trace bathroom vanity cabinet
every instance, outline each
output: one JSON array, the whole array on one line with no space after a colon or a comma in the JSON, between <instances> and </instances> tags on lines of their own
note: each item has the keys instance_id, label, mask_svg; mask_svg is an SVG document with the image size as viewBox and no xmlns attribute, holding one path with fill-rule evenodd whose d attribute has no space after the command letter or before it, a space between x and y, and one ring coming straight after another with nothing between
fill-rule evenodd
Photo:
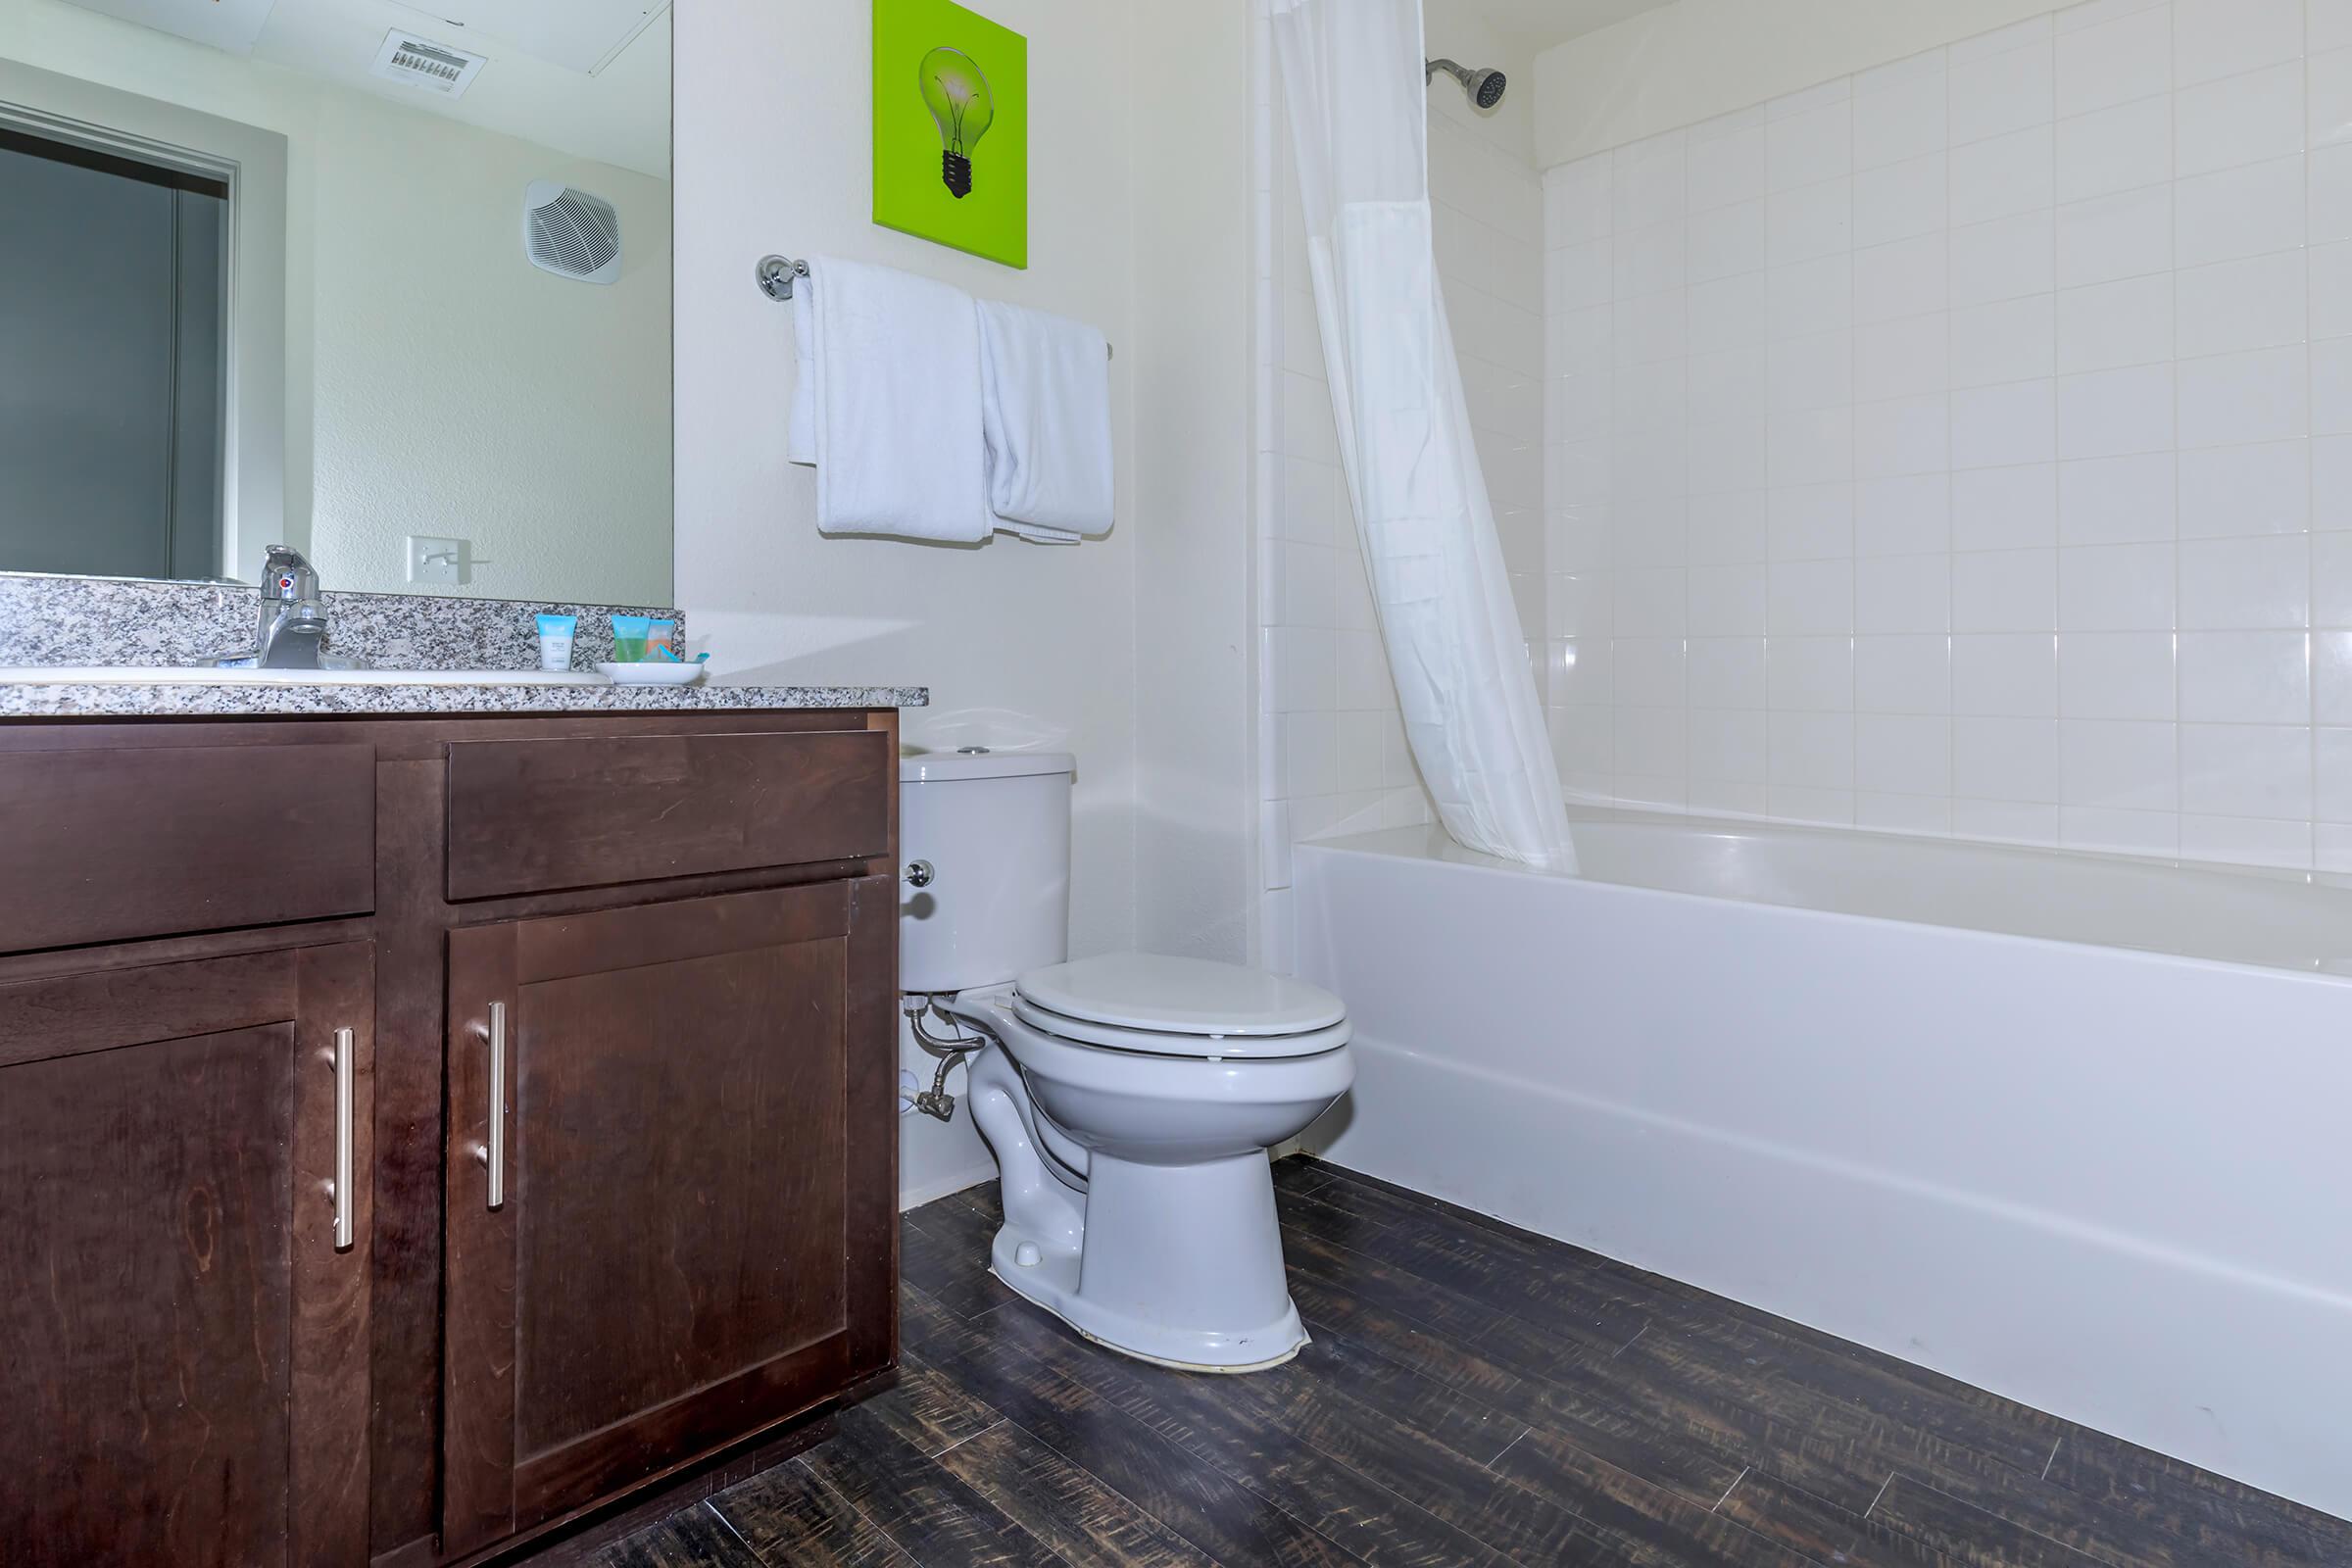
<instances>
[{"instance_id":1,"label":"bathroom vanity cabinet","mask_svg":"<svg viewBox=\"0 0 2352 1568\"><path fill-rule=\"evenodd\" d=\"M790 710L537 716L0 721L0 1533L13 1563L449 1564L498 1555L751 1445L772 1442L887 1371L896 1358L896 713L886 710Z\"/></svg>"}]
</instances>

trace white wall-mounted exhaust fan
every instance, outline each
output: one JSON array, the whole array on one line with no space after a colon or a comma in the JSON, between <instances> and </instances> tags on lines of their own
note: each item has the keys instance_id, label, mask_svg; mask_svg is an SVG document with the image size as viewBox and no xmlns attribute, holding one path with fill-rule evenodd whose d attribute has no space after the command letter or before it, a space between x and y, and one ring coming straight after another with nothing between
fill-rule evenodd
<instances>
[{"instance_id":1,"label":"white wall-mounted exhaust fan","mask_svg":"<svg viewBox=\"0 0 2352 1568\"><path fill-rule=\"evenodd\" d=\"M401 81L453 98L462 96L485 63L485 57L419 37L399 28L388 33L371 67L373 74L391 80Z\"/></svg>"},{"instance_id":2,"label":"white wall-mounted exhaust fan","mask_svg":"<svg viewBox=\"0 0 2352 1568\"><path fill-rule=\"evenodd\" d=\"M621 274L618 214L611 202L556 181L538 180L527 185L523 215L523 240L527 258L536 268L581 281L610 285Z\"/></svg>"}]
</instances>

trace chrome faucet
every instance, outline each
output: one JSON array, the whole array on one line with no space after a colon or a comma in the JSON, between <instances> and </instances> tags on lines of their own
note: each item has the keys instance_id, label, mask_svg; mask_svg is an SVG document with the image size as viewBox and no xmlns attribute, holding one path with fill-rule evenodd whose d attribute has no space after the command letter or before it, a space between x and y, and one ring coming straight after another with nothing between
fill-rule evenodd
<instances>
[{"instance_id":1,"label":"chrome faucet","mask_svg":"<svg viewBox=\"0 0 2352 1568\"><path fill-rule=\"evenodd\" d=\"M251 652L229 656L218 662L224 666L249 665L264 668L353 668L353 662L324 654L329 628L327 612L315 570L301 553L283 544L270 547L262 574L255 645Z\"/></svg>"},{"instance_id":2,"label":"chrome faucet","mask_svg":"<svg viewBox=\"0 0 2352 1568\"><path fill-rule=\"evenodd\" d=\"M264 564L257 627L256 662L261 668L318 668L329 626L316 572L300 553L285 545L272 545Z\"/></svg>"}]
</instances>

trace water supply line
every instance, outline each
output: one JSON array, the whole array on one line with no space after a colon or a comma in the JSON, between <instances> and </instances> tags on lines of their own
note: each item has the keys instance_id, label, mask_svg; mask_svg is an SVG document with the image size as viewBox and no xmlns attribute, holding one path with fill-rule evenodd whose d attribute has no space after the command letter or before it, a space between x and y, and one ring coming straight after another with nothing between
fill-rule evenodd
<instances>
[{"instance_id":1,"label":"water supply line","mask_svg":"<svg viewBox=\"0 0 2352 1568\"><path fill-rule=\"evenodd\" d=\"M929 1090L912 1095L910 1103L903 1103L900 1111L918 1110L944 1122L952 1121L956 1100L945 1090L949 1072L959 1058L989 1043L986 1036L967 1036L961 1033L961 1026L945 1010L938 996L907 994L902 997L902 1007L916 1042L941 1059ZM924 1020L930 1013L956 1025L958 1033L953 1036L936 1035L927 1030ZM902 1102L907 1100L902 1089Z\"/></svg>"}]
</instances>

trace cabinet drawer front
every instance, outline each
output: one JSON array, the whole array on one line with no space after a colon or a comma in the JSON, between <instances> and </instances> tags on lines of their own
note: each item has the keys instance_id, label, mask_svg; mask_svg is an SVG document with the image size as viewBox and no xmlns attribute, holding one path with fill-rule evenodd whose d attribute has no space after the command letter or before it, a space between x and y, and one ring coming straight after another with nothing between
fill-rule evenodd
<instances>
[{"instance_id":1,"label":"cabinet drawer front","mask_svg":"<svg viewBox=\"0 0 2352 1568\"><path fill-rule=\"evenodd\" d=\"M856 730L450 743L448 762L448 898L459 901L816 862L859 860L888 853L893 772L890 740L883 731Z\"/></svg>"},{"instance_id":2,"label":"cabinet drawer front","mask_svg":"<svg viewBox=\"0 0 2352 1568\"><path fill-rule=\"evenodd\" d=\"M373 908L374 754L366 744L308 744L271 747L155 747L0 753L0 952L18 952L360 914Z\"/></svg>"}]
</instances>

